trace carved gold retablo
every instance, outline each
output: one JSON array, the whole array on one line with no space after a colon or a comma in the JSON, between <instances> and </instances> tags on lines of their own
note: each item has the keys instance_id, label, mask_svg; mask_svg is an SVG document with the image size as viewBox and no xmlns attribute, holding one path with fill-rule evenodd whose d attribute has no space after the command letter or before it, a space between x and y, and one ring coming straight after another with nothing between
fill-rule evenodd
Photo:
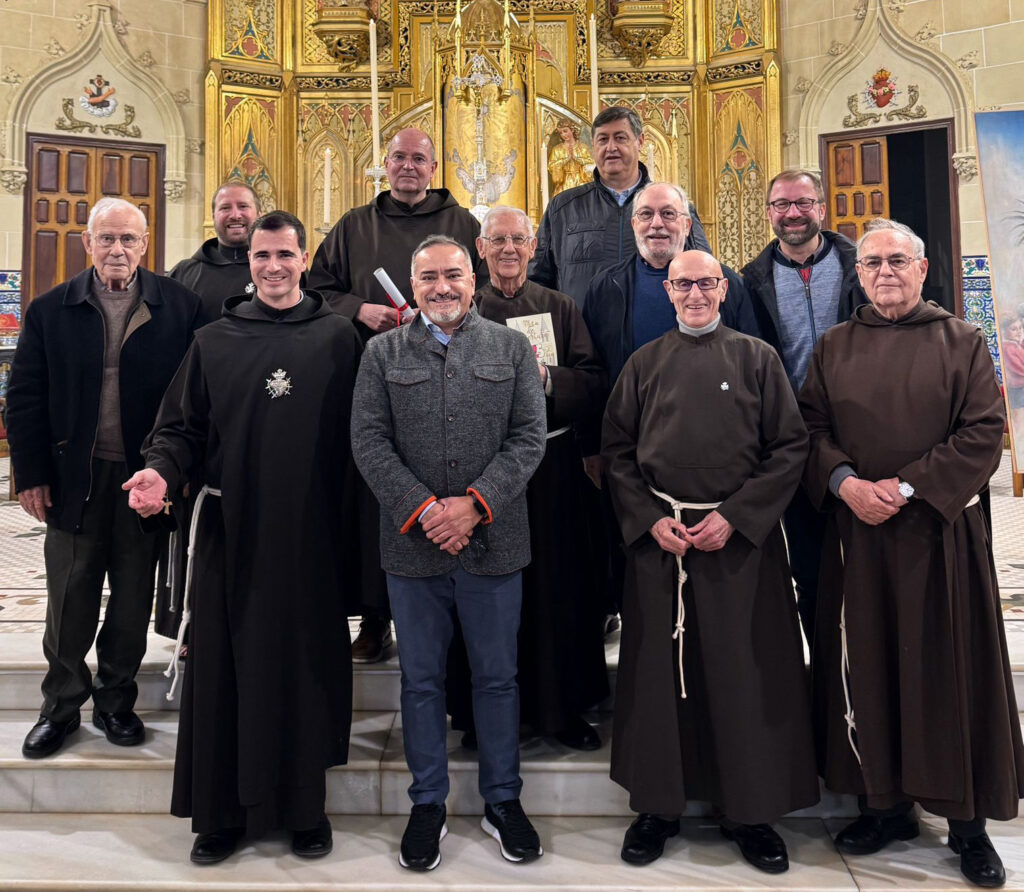
<instances>
[{"instance_id":1,"label":"carved gold retablo","mask_svg":"<svg viewBox=\"0 0 1024 892\"><path fill-rule=\"evenodd\" d=\"M370 11L362 0L318 0L316 17L311 26L313 31L324 44L329 54L339 63L340 69L346 71L369 60L369 33Z\"/></svg>"},{"instance_id":2,"label":"carved gold retablo","mask_svg":"<svg viewBox=\"0 0 1024 892\"><path fill-rule=\"evenodd\" d=\"M611 29L613 35L632 64L637 67L643 66L650 57L656 55L662 41L672 28L673 20L669 13L668 4L662 0L621 0L618 5L618 10L613 19Z\"/></svg>"}]
</instances>

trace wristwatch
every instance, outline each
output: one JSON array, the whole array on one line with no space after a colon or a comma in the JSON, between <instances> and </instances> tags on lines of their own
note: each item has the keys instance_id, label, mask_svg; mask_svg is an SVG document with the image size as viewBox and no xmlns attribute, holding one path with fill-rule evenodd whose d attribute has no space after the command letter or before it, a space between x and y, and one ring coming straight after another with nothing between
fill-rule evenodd
<instances>
[{"instance_id":1,"label":"wristwatch","mask_svg":"<svg viewBox=\"0 0 1024 892\"><path fill-rule=\"evenodd\" d=\"M914 497L915 493L914 487L908 482L904 481L900 481L898 485L898 491L901 496L908 501Z\"/></svg>"}]
</instances>

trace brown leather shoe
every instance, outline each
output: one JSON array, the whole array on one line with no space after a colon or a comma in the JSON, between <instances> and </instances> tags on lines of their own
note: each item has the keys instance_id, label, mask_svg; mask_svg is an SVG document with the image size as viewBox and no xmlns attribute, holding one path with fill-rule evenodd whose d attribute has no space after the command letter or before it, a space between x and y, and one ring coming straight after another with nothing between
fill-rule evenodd
<instances>
[{"instance_id":1,"label":"brown leather shoe","mask_svg":"<svg viewBox=\"0 0 1024 892\"><path fill-rule=\"evenodd\" d=\"M360 624L360 630L358 636L352 644L352 660L356 663L374 663L384 659L388 649L393 643L393 639L390 622L384 622L378 619L364 619Z\"/></svg>"}]
</instances>

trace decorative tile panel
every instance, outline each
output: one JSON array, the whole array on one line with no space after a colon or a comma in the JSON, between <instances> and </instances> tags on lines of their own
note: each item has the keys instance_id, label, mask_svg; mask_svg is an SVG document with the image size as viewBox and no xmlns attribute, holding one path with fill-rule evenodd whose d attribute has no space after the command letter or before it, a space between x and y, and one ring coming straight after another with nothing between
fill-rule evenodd
<instances>
[{"instance_id":1,"label":"decorative tile panel","mask_svg":"<svg viewBox=\"0 0 1024 892\"><path fill-rule=\"evenodd\" d=\"M996 321L995 317L989 260L988 255L971 255L962 257L964 319L983 330L994 362L997 376L1002 384Z\"/></svg>"}]
</instances>

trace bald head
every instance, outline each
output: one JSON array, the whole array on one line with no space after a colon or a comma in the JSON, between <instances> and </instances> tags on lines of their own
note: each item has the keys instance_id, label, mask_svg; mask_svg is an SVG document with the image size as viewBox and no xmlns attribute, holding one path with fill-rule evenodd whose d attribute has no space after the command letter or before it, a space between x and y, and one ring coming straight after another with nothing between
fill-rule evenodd
<instances>
[{"instance_id":1,"label":"bald head","mask_svg":"<svg viewBox=\"0 0 1024 892\"><path fill-rule=\"evenodd\" d=\"M389 143L385 167L391 188L392 197L406 204L415 205L424 199L431 179L437 167L433 142L427 134L417 128L406 128L396 133Z\"/></svg>"},{"instance_id":2,"label":"bald head","mask_svg":"<svg viewBox=\"0 0 1024 892\"><path fill-rule=\"evenodd\" d=\"M665 283L666 291L675 308L678 319L690 328L699 329L709 324L718 316L720 304L725 300L728 283L723 274L721 264L711 255L703 251L692 250L678 253L668 266L668 279Z\"/></svg>"}]
</instances>

